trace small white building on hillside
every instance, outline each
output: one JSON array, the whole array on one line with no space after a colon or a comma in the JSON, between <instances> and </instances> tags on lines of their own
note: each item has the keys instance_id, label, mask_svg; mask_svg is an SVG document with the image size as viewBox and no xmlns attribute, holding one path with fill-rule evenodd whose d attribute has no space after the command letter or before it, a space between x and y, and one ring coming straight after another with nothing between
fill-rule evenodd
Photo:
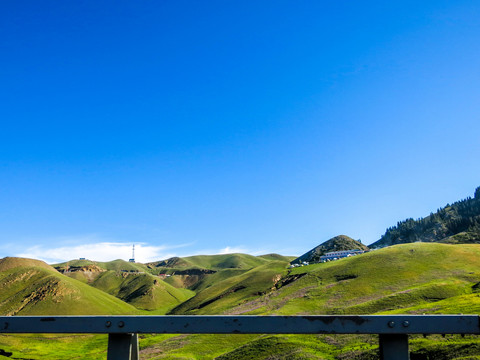
<instances>
[{"instance_id":1,"label":"small white building on hillside","mask_svg":"<svg viewBox=\"0 0 480 360\"><path fill-rule=\"evenodd\" d=\"M320 262L330 261L335 260L342 258L349 257L357 255L362 254L366 251L363 250L344 250L340 251L337 251L325 253L326 254L320 257Z\"/></svg>"}]
</instances>

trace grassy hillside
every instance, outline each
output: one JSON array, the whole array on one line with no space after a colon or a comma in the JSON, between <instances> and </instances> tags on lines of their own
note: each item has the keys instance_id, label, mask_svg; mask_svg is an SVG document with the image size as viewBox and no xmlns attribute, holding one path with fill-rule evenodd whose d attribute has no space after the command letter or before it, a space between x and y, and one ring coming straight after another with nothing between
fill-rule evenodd
<instances>
[{"instance_id":1,"label":"grassy hillside","mask_svg":"<svg viewBox=\"0 0 480 360\"><path fill-rule=\"evenodd\" d=\"M151 267L182 270L195 268L199 269L218 270L229 268L249 269L260 266L272 260L261 257L258 257L246 254L223 254L221 255L203 255L180 258L173 258L166 260L149 264Z\"/></svg>"},{"instance_id":2,"label":"grassy hillside","mask_svg":"<svg viewBox=\"0 0 480 360\"><path fill-rule=\"evenodd\" d=\"M206 256L196 256L183 259L174 259L175 263L191 264L194 270L210 268L211 273L198 277L187 286L197 294L178 288L186 285L188 279L194 275L175 275L164 281L149 274L130 275L109 271L102 273L93 281L92 285L139 308L148 310L173 308L173 314L324 314L349 314L376 313L401 309L411 312L431 312L437 311L467 313L470 306L476 312L480 279L480 245L454 245L434 243L412 243L385 248L355 257L322 264L317 264L287 270L288 261L270 260L276 256L257 257L241 254Z\"/></svg>"},{"instance_id":3,"label":"grassy hillside","mask_svg":"<svg viewBox=\"0 0 480 360\"><path fill-rule=\"evenodd\" d=\"M191 289L198 293L212 286L220 283L225 280L232 278L239 279L238 276L244 274L250 270L234 269L223 269L212 274L207 277L203 278L203 279L192 286Z\"/></svg>"},{"instance_id":4,"label":"grassy hillside","mask_svg":"<svg viewBox=\"0 0 480 360\"><path fill-rule=\"evenodd\" d=\"M162 273L171 275L175 275L165 280L166 282L177 288L185 288L197 291L209 287L211 283L223 280L227 277L237 275L243 272L269 263L273 261L287 261L290 259L277 254L271 254L258 257L246 254L225 254L221 255L204 255L181 258L177 257L154 263L147 264L152 273L158 274Z\"/></svg>"},{"instance_id":5,"label":"grassy hillside","mask_svg":"<svg viewBox=\"0 0 480 360\"><path fill-rule=\"evenodd\" d=\"M5 258L0 261L0 307L0 313L4 315L45 315L116 314L134 314L138 312L134 307L112 296L78 281L67 277L59 273L55 269L40 261L28 259L14 258Z\"/></svg>"},{"instance_id":6,"label":"grassy hillside","mask_svg":"<svg viewBox=\"0 0 480 360\"><path fill-rule=\"evenodd\" d=\"M452 245L429 243L416 243L391 247L354 257L323 264L318 264L290 270L279 281L269 282L256 281L255 269L210 286L188 301L189 307L181 306L175 309L175 313L214 314L220 313L261 314L343 314L402 313L406 311L414 313L479 313L480 307L480 245ZM197 335L159 339L147 344L143 352L145 358L166 359L273 359L378 359L378 339L374 336L343 336L321 335L295 336L271 336L253 335L247 336ZM411 346L412 358L421 359L452 360L478 359L479 341L475 336L450 336L447 341L440 336L429 336L426 340L420 336L411 336ZM240 294L247 289L236 290L242 279L247 286L251 282L256 285L259 295L249 298ZM160 349L169 349L154 356L148 357Z\"/></svg>"},{"instance_id":7,"label":"grassy hillside","mask_svg":"<svg viewBox=\"0 0 480 360\"><path fill-rule=\"evenodd\" d=\"M286 278L277 284L278 289L241 306L237 310L243 309L242 313L262 314L369 314L424 305L457 296L472 294L470 300L475 299L475 286L480 280L480 245L451 245L431 243L415 243L389 247L354 257L323 264L318 264L292 269ZM445 308L446 312L458 313L458 307Z\"/></svg>"},{"instance_id":8,"label":"grassy hillside","mask_svg":"<svg viewBox=\"0 0 480 360\"><path fill-rule=\"evenodd\" d=\"M150 274L146 274L124 273L110 270L102 273L91 283L91 286L104 291L140 309L149 310L155 310L159 313L163 313L178 305L194 295L194 292L184 289L180 289L176 288L157 277Z\"/></svg>"},{"instance_id":9,"label":"grassy hillside","mask_svg":"<svg viewBox=\"0 0 480 360\"><path fill-rule=\"evenodd\" d=\"M288 262L284 261L270 261L267 263L237 275L233 272L219 272L214 279L219 281L214 281L198 286L203 290L198 292L194 297L172 310L172 314L214 314L231 313L231 309L235 308L245 302L255 299L266 291L270 291L281 278L286 274Z\"/></svg>"},{"instance_id":10,"label":"grassy hillside","mask_svg":"<svg viewBox=\"0 0 480 360\"><path fill-rule=\"evenodd\" d=\"M149 268L145 265L140 263L133 263L129 262L119 259L108 262L100 262L88 260L72 260L67 262L51 265L56 269L60 271L64 271L67 267L74 268L83 268L87 269L91 266L97 267L102 270L126 271L139 272L149 272Z\"/></svg>"},{"instance_id":11,"label":"grassy hillside","mask_svg":"<svg viewBox=\"0 0 480 360\"><path fill-rule=\"evenodd\" d=\"M267 260L274 260L285 261L289 262L295 259L297 257L293 256L284 256L279 254L273 253L269 254L267 254L258 256L256 257L261 258Z\"/></svg>"}]
</instances>

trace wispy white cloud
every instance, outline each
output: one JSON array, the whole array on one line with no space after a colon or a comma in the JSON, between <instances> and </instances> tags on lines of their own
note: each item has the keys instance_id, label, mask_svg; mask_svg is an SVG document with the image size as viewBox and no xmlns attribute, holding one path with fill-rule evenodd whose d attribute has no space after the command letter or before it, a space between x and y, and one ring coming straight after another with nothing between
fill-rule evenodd
<instances>
[{"instance_id":1,"label":"wispy white cloud","mask_svg":"<svg viewBox=\"0 0 480 360\"><path fill-rule=\"evenodd\" d=\"M232 247L228 246L216 252L218 254L223 254L240 253L246 253L249 251L243 247Z\"/></svg>"},{"instance_id":2,"label":"wispy white cloud","mask_svg":"<svg viewBox=\"0 0 480 360\"><path fill-rule=\"evenodd\" d=\"M56 263L81 258L99 261L109 261L117 259L128 260L132 255L132 243L108 241L91 242L92 238L79 237L76 242L72 242L72 238L68 238L68 241L63 242L57 241L59 240L48 242L53 245L38 245L30 247L23 251L16 253L15 256L22 257L39 259L51 263ZM187 244L174 246L166 245L152 245L145 243L135 243L135 257L136 261L144 263L165 259L173 256L177 256L175 249L187 246ZM57 247L53 244L65 244Z\"/></svg>"},{"instance_id":3,"label":"wispy white cloud","mask_svg":"<svg viewBox=\"0 0 480 360\"><path fill-rule=\"evenodd\" d=\"M80 258L84 258L97 261L109 261L117 259L128 260L132 255L132 248L133 242L116 241L94 234L76 236L66 236L44 239L35 239L38 245L32 246L25 249L15 251L13 248L17 247L12 244L9 250L4 252L10 256L14 256L39 259L51 264ZM189 251L192 243L177 244L173 245L169 244L154 245L144 242L135 243L135 261L143 263L157 261L176 256L183 257L197 255L227 254L236 253L247 253L256 256L266 254L272 252L265 248L253 250L243 246L229 246L219 249L208 249L198 250L193 252ZM287 250L286 255L292 255Z\"/></svg>"}]
</instances>

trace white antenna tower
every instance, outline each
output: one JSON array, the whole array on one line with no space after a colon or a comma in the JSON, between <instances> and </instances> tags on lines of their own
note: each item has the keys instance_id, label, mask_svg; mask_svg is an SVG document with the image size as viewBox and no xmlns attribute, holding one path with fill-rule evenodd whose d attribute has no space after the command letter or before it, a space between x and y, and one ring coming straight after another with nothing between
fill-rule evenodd
<instances>
[{"instance_id":1,"label":"white antenna tower","mask_svg":"<svg viewBox=\"0 0 480 360\"><path fill-rule=\"evenodd\" d=\"M129 262L135 263L135 246L133 243L132 252L132 257L133 258L129 259Z\"/></svg>"}]
</instances>

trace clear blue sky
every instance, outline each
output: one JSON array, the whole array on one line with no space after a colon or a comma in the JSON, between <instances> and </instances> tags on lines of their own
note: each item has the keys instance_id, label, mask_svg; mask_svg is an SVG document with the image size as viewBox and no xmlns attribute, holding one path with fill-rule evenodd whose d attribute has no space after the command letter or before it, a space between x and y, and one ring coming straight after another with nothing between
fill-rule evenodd
<instances>
[{"instance_id":1,"label":"clear blue sky","mask_svg":"<svg viewBox=\"0 0 480 360\"><path fill-rule=\"evenodd\" d=\"M445 204L470 196L480 183L480 9L479 1L184 1L37 1L5 0L0 5L0 256L32 256L52 262L84 256L99 260L130 257L130 244L137 243L138 259L143 261L178 255L240 251L256 254L272 252L298 256L333 236L344 233L367 244L378 240L388 227L405 218L425 216Z\"/></svg>"}]
</instances>

